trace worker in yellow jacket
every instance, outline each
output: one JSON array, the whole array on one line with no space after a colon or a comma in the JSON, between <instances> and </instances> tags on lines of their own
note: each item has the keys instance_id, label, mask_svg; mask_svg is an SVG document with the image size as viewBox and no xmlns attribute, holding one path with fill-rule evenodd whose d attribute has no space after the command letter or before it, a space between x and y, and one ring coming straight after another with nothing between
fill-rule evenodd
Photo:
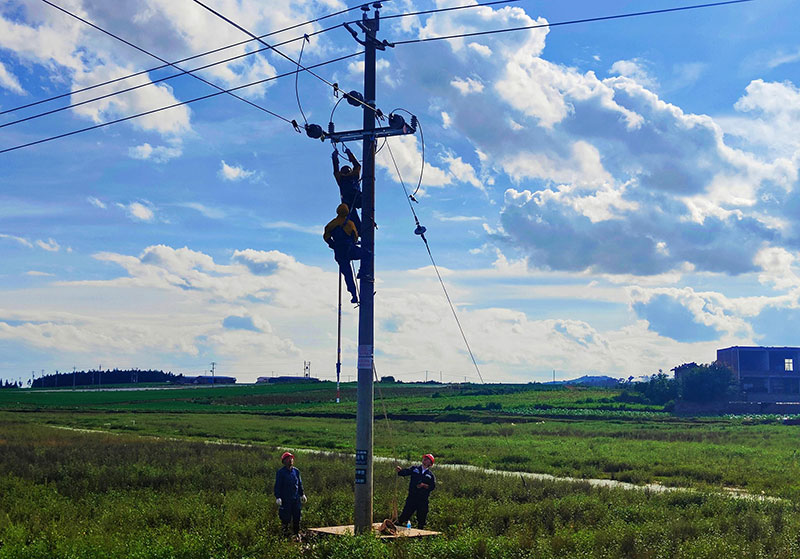
<instances>
[{"instance_id":1,"label":"worker in yellow jacket","mask_svg":"<svg viewBox=\"0 0 800 559\"><path fill-rule=\"evenodd\" d=\"M330 221L325 227L323 238L330 248L334 249L334 256L339 268L340 272L344 277L347 288L351 295L351 303L358 303L358 297L350 262L354 260L360 260L362 255L362 249L356 244L359 236L356 226L348 216L350 209L347 204L343 203L337 207L337 217Z\"/></svg>"}]
</instances>

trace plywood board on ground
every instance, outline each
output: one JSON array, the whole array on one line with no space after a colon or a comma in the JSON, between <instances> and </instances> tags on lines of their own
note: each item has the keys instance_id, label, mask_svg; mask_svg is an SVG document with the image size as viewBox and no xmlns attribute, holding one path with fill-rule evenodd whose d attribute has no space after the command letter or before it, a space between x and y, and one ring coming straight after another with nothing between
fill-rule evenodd
<instances>
[{"instance_id":1,"label":"plywood board on ground","mask_svg":"<svg viewBox=\"0 0 800 559\"><path fill-rule=\"evenodd\" d=\"M381 523L373 523L373 529L380 538L389 539L407 537L422 537L439 535L440 532L410 528L398 527L396 535L378 533ZM309 529L309 532L317 534L336 535L354 535L354 525L345 525L343 526L322 527Z\"/></svg>"}]
</instances>

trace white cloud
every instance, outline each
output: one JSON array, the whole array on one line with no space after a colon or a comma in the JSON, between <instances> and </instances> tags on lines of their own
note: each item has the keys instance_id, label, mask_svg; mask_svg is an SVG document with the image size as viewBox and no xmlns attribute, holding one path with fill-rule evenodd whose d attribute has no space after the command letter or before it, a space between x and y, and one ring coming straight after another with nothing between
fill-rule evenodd
<instances>
[{"instance_id":1,"label":"white cloud","mask_svg":"<svg viewBox=\"0 0 800 559\"><path fill-rule=\"evenodd\" d=\"M46 251L51 252L58 252L60 249L60 245L53 239L51 238L46 241L38 240L36 241L36 245Z\"/></svg>"},{"instance_id":2,"label":"white cloud","mask_svg":"<svg viewBox=\"0 0 800 559\"><path fill-rule=\"evenodd\" d=\"M250 178L256 175L255 171L249 171L240 166L229 165L223 160L221 163L221 167L218 173L218 175L221 179L229 181L239 181Z\"/></svg>"},{"instance_id":3,"label":"white cloud","mask_svg":"<svg viewBox=\"0 0 800 559\"><path fill-rule=\"evenodd\" d=\"M151 206L148 202L133 202L127 205L118 203L117 206L125 210L130 218L135 221L141 221L150 222L155 219L155 214Z\"/></svg>"},{"instance_id":4,"label":"white cloud","mask_svg":"<svg viewBox=\"0 0 800 559\"><path fill-rule=\"evenodd\" d=\"M630 60L620 60L613 63L609 71L610 74L617 75L630 78L634 80L638 83L650 89L656 89L658 86L658 82L648 71L646 67L650 63L641 59L635 58Z\"/></svg>"},{"instance_id":5,"label":"white cloud","mask_svg":"<svg viewBox=\"0 0 800 559\"><path fill-rule=\"evenodd\" d=\"M30 270L25 273L27 275L35 277L51 277L55 275L53 274L34 270Z\"/></svg>"},{"instance_id":6,"label":"white cloud","mask_svg":"<svg viewBox=\"0 0 800 559\"><path fill-rule=\"evenodd\" d=\"M473 93L479 93L483 91L484 85L478 80L471 78L462 79L456 78L449 83L458 90L461 95L467 95Z\"/></svg>"},{"instance_id":7,"label":"white cloud","mask_svg":"<svg viewBox=\"0 0 800 559\"><path fill-rule=\"evenodd\" d=\"M387 170L389 174L395 182L400 182L394 163L395 161L406 186L416 185L420 172L422 158L417 135L405 135L389 138L386 148L377 153L376 161L377 165ZM452 183L452 175L426 161L424 165L422 186L439 187L448 185ZM429 151L425 158L429 160Z\"/></svg>"},{"instance_id":8,"label":"white cloud","mask_svg":"<svg viewBox=\"0 0 800 559\"><path fill-rule=\"evenodd\" d=\"M276 222L272 222L264 223L262 226L267 229L284 229L312 235L320 235L324 229L323 225L315 226L305 226L294 223L283 221L278 221Z\"/></svg>"},{"instance_id":9,"label":"white cloud","mask_svg":"<svg viewBox=\"0 0 800 559\"><path fill-rule=\"evenodd\" d=\"M141 160L151 160L157 163L164 163L182 155L183 151L182 142L176 139L174 139L167 145L157 146L153 147L148 142L134 147L129 148L129 157Z\"/></svg>"},{"instance_id":10,"label":"white cloud","mask_svg":"<svg viewBox=\"0 0 800 559\"><path fill-rule=\"evenodd\" d=\"M5 66L1 61L0 64L0 87L4 88L14 93L21 95L26 95L27 93L22 87L18 80Z\"/></svg>"},{"instance_id":11,"label":"white cloud","mask_svg":"<svg viewBox=\"0 0 800 559\"><path fill-rule=\"evenodd\" d=\"M218 208L210 208L203 204L195 202L186 202L187 203L176 204L181 207L185 207L196 211L210 219L222 219L226 217L226 213L222 210Z\"/></svg>"},{"instance_id":12,"label":"white cloud","mask_svg":"<svg viewBox=\"0 0 800 559\"><path fill-rule=\"evenodd\" d=\"M106 209L108 207L107 206L104 202L93 196L87 196L87 201L92 205L98 208L102 209Z\"/></svg>"},{"instance_id":13,"label":"white cloud","mask_svg":"<svg viewBox=\"0 0 800 559\"><path fill-rule=\"evenodd\" d=\"M33 244L28 240L22 237L6 234L0 233L0 239L6 239L20 244L29 248L33 248Z\"/></svg>"}]
</instances>

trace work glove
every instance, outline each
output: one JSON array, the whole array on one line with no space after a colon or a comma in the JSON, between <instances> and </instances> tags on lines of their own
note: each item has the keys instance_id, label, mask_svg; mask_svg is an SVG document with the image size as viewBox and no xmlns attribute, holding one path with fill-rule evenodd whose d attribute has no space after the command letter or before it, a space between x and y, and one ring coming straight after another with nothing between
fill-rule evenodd
<instances>
[{"instance_id":1,"label":"work glove","mask_svg":"<svg viewBox=\"0 0 800 559\"><path fill-rule=\"evenodd\" d=\"M307 501L307 497L305 494L301 496L301 501L302 503L306 503Z\"/></svg>"},{"instance_id":2,"label":"work glove","mask_svg":"<svg viewBox=\"0 0 800 559\"><path fill-rule=\"evenodd\" d=\"M276 505L280 507L281 505L282 507L282 500L281 498L277 498L276 501Z\"/></svg>"}]
</instances>

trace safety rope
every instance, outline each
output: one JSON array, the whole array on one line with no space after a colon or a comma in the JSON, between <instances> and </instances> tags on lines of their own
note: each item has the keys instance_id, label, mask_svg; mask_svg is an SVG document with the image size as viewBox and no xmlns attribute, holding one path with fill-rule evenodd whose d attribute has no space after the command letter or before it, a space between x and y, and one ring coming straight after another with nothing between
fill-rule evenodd
<instances>
[{"instance_id":1,"label":"safety rope","mask_svg":"<svg viewBox=\"0 0 800 559\"><path fill-rule=\"evenodd\" d=\"M398 465L397 453L394 436L385 401L379 381L375 365L373 360L372 368L375 380L375 384L378 388L379 400L382 406L388 434L390 447L392 451L392 457L394 461L393 465ZM399 476L395 476L394 490L391 502L391 520L396 521L399 515L398 510L398 494Z\"/></svg>"}]
</instances>

